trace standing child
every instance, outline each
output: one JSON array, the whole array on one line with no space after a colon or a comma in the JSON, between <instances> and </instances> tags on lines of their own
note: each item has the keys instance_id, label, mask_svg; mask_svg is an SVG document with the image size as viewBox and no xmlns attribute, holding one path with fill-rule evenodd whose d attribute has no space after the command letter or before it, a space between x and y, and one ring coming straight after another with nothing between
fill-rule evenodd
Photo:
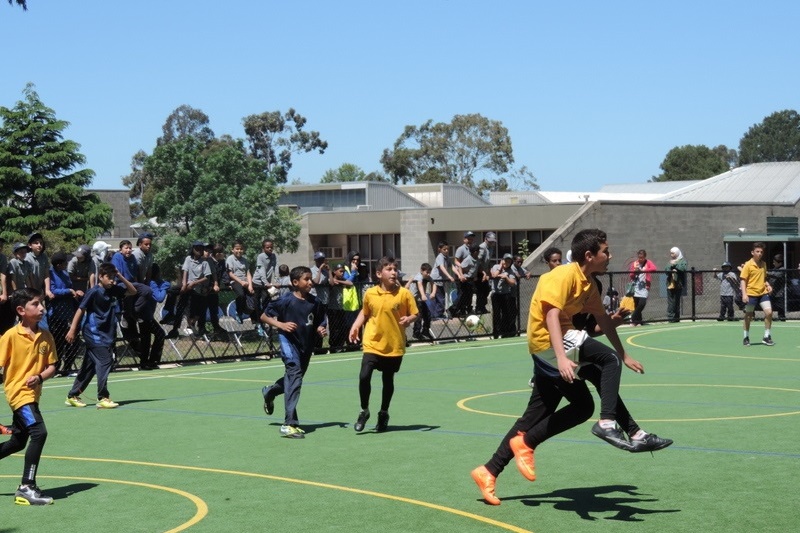
<instances>
[{"instance_id":1,"label":"standing child","mask_svg":"<svg viewBox=\"0 0 800 533\"><path fill-rule=\"evenodd\" d=\"M493 309L492 318L492 333L494 338L503 338L517 336L517 303L514 292L517 283L517 279L512 268L513 256L508 252L500 262L491 268L490 273L492 284L491 300Z\"/></svg>"},{"instance_id":2,"label":"standing child","mask_svg":"<svg viewBox=\"0 0 800 533\"><path fill-rule=\"evenodd\" d=\"M740 274L742 298L746 306L745 311L743 346L750 346L749 333L750 324L754 317L755 306L760 306L764 313L764 323L765 329L762 343L767 346L773 346L774 342L771 337L772 311L770 296L772 288L767 280L766 262L762 259L767 246L761 242L755 242L751 251L752 258L745 263Z\"/></svg>"},{"instance_id":3,"label":"standing child","mask_svg":"<svg viewBox=\"0 0 800 533\"><path fill-rule=\"evenodd\" d=\"M379 284L368 289L364 295L363 306L349 332L349 341L354 344L359 341L360 328L366 323L363 336L363 354L359 379L359 392L361 408L354 426L355 431L361 432L370 416L369 405L371 390L371 378L374 370L381 371L383 384L381 405L375 431L382 432L388 430L389 408L394 390L394 374L399 371L406 346L406 335L405 328L416 320L418 311L414 298L408 290L397 285L397 263L393 257L382 257L379 261L376 273Z\"/></svg>"},{"instance_id":4,"label":"standing child","mask_svg":"<svg viewBox=\"0 0 800 533\"><path fill-rule=\"evenodd\" d=\"M16 320L16 312L13 308L10 300L11 274L8 261L6 257L2 252L2 248L5 244L6 240L0 237L0 335L12 327Z\"/></svg>"},{"instance_id":5,"label":"standing child","mask_svg":"<svg viewBox=\"0 0 800 533\"><path fill-rule=\"evenodd\" d=\"M408 283L407 287L410 291L416 302L421 320L414 321L413 330L413 338L419 340L434 340L430 331L431 319L431 315L428 306L428 293L426 289L430 282L432 267L429 263L423 263L420 268L420 272L415 275Z\"/></svg>"},{"instance_id":6,"label":"standing child","mask_svg":"<svg viewBox=\"0 0 800 533\"><path fill-rule=\"evenodd\" d=\"M450 260L448 256L449 245L445 240L438 243L437 250L438 252L433 267L431 278L433 282L433 286L430 297L429 302L431 314L433 319L442 318L444 315L446 299L445 298L445 280L454 283L454 278L451 272L451 267Z\"/></svg>"},{"instance_id":7,"label":"standing child","mask_svg":"<svg viewBox=\"0 0 800 533\"><path fill-rule=\"evenodd\" d=\"M338 353L345 352L348 333L348 314L350 311L345 310L344 301L344 290L353 288L353 283L345 278L345 264L339 263L334 266L329 279L330 288L327 313L328 319L329 341L330 353Z\"/></svg>"},{"instance_id":8,"label":"standing child","mask_svg":"<svg viewBox=\"0 0 800 533\"><path fill-rule=\"evenodd\" d=\"M139 328L141 339L140 347L141 351L140 370L156 370L161 361L166 334L156 318L155 313L158 303L164 302L172 283L161 278L160 266L154 262L150 268L150 274L151 278L149 284L151 297L146 299L137 299L136 313L140 318Z\"/></svg>"},{"instance_id":9,"label":"standing child","mask_svg":"<svg viewBox=\"0 0 800 533\"><path fill-rule=\"evenodd\" d=\"M30 286L31 280L31 269L30 264L26 261L26 257L31 249L20 241L13 246L13 257L9 262L9 273L12 290L19 290Z\"/></svg>"},{"instance_id":10,"label":"standing child","mask_svg":"<svg viewBox=\"0 0 800 533\"><path fill-rule=\"evenodd\" d=\"M49 328L56 342L56 350L60 360L60 374L66 376L71 372L74 361L78 354L78 345L67 343L65 337L78 306L84 295L83 290L74 290L71 278L67 272L67 256L62 252L56 252L51 259L52 266L50 270L51 290L55 297L48 304L47 315Z\"/></svg>"},{"instance_id":11,"label":"standing child","mask_svg":"<svg viewBox=\"0 0 800 533\"><path fill-rule=\"evenodd\" d=\"M74 317L70 328L66 335L66 340L71 343L76 340L78 330L83 318L87 314L87 319L83 321L82 334L87 349L79 371L65 401L66 405L74 407L86 407L80 396L85 391L95 374L97 375L98 402L95 406L99 409L109 409L117 407L117 403L112 401L106 384L114 361L113 347L116 335L118 303L124 298L136 294L136 289L131 282L122 276L113 264L103 263L98 270L98 283L86 293ZM118 285L118 280L123 286Z\"/></svg>"},{"instance_id":12,"label":"standing child","mask_svg":"<svg viewBox=\"0 0 800 533\"><path fill-rule=\"evenodd\" d=\"M272 415L274 408L274 397L284 393L285 413L285 420L280 429L281 436L292 438L304 438L304 431L299 426L297 410L303 379L316 343L316 338L325 335L326 322L324 309L310 293L313 286L310 268L303 266L299 266L292 269L289 275L292 291L277 300L270 302L261 317L263 322L278 330L278 334L282 360L285 366L285 374L272 385L263 387L264 407L267 414Z\"/></svg>"},{"instance_id":13,"label":"standing child","mask_svg":"<svg viewBox=\"0 0 800 533\"><path fill-rule=\"evenodd\" d=\"M734 321L734 301L739 285L738 276L732 270L732 266L730 262L724 261L721 266L721 272L717 272L716 268L714 269L716 278L720 280L720 313L717 321L723 321L727 318L728 321Z\"/></svg>"},{"instance_id":14,"label":"standing child","mask_svg":"<svg viewBox=\"0 0 800 533\"><path fill-rule=\"evenodd\" d=\"M41 233L34 233L29 236L28 247L30 251L27 255L25 259L29 266L30 270L30 283L28 286L36 289L42 292L47 298L51 299L55 296L51 293L50 284L49 269L50 265L48 256L45 251L45 245L43 237Z\"/></svg>"},{"instance_id":15,"label":"standing child","mask_svg":"<svg viewBox=\"0 0 800 533\"><path fill-rule=\"evenodd\" d=\"M13 425L14 431L9 440L0 444L0 459L22 450L30 440L25 456L21 483L15 493L15 503L22 505L45 505L53 503L53 499L42 494L35 481L39 462L47 436L47 430L39 408L39 399L41 395L43 382L55 374L57 359L54 339L48 331L40 329L38 325L44 315L43 297L39 291L26 288L13 292L12 302L21 322L0 337L0 361L4 374L4 388L8 402L13 412Z\"/></svg>"}]
</instances>

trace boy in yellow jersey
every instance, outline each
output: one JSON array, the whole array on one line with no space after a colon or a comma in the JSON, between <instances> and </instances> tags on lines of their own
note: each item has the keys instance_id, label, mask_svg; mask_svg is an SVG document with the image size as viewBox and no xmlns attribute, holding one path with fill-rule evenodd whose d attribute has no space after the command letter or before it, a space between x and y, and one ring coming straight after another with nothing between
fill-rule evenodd
<instances>
[{"instance_id":1,"label":"boy in yellow jersey","mask_svg":"<svg viewBox=\"0 0 800 533\"><path fill-rule=\"evenodd\" d=\"M592 433L616 447L634 453L660 450L672 444L671 439L663 439L639 429L618 395L622 362L636 373L643 373L643 366L626 353L616 332L614 320L605 312L593 274L605 273L611 256L605 232L595 229L579 231L572 242L572 263L555 267L540 279L531 302L527 332L529 349L534 365L533 390L525 411L508 432L489 461L473 470L471 474L487 503L499 506L500 500L495 493L496 478L513 457L521 474L530 481L535 481L534 450L542 442L589 419L594 411L593 399L583 379L595 384L601 399L600 421L592 429ZM590 313L613 345L613 349L590 337L585 329L576 329L572 319L577 313ZM626 439L616 423L617 415L631 436L631 440ZM569 404L558 410L559 403L566 397Z\"/></svg>"},{"instance_id":2,"label":"boy in yellow jersey","mask_svg":"<svg viewBox=\"0 0 800 533\"><path fill-rule=\"evenodd\" d=\"M13 413L13 433L9 440L0 444L0 460L24 449L31 439L25 453L23 473L21 483L15 493L15 503L22 505L47 505L53 503L53 499L42 494L35 481L39 462L47 436L47 430L39 408L39 400L42 390L42 383L55 374L57 359L54 340L49 331L40 329L39 324L45 312L41 291L30 288L24 288L13 292L12 304L21 321L0 338L0 365L3 369L5 394Z\"/></svg>"},{"instance_id":3,"label":"boy in yellow jersey","mask_svg":"<svg viewBox=\"0 0 800 533\"><path fill-rule=\"evenodd\" d=\"M742 295L742 299L745 304L744 335L743 346L750 346L749 330L756 306L760 306L764 313L764 323L765 329L762 343L767 346L774 346L771 336L772 312L770 297L772 288L766 280L767 272L767 266L763 258L766 246L763 242L755 242L751 251L752 258L745 263L740 273L740 280Z\"/></svg>"},{"instance_id":4,"label":"boy in yellow jersey","mask_svg":"<svg viewBox=\"0 0 800 533\"><path fill-rule=\"evenodd\" d=\"M355 431L361 432L370 416L369 409L369 401L371 390L371 378L374 370L382 371L383 385L381 406L375 431L382 432L388 429L389 415L388 411L394 390L394 374L399 371L406 346L406 328L417 319L418 311L414 298L410 291L404 287L398 285L397 278L398 273L396 261L393 257L382 257L379 262L376 273L380 284L367 290L363 299L363 306L349 332L350 343L358 343L360 328L366 323L363 336L363 355L359 379L359 390L361 409L354 427Z\"/></svg>"}]
</instances>

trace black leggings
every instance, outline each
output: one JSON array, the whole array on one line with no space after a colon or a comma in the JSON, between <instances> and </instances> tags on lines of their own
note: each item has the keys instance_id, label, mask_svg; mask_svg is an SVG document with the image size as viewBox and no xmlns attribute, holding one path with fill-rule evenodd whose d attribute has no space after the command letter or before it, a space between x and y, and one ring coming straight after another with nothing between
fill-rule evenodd
<instances>
[{"instance_id":1,"label":"black leggings","mask_svg":"<svg viewBox=\"0 0 800 533\"><path fill-rule=\"evenodd\" d=\"M48 433L37 403L25 404L14 412L13 423L15 431L8 440L0 444L0 460L22 450L28 444L24 460L24 468L21 483L32 486L36 481L36 474L44 445L47 439Z\"/></svg>"},{"instance_id":2,"label":"black leggings","mask_svg":"<svg viewBox=\"0 0 800 533\"><path fill-rule=\"evenodd\" d=\"M535 372L533 389L526 409L505 436L490 460L484 466L496 477L514 457L508 442L520 432L524 433L526 443L533 448L550 438L583 423L591 417L594 411L594 401L585 381L578 380L568 383L561 378L544 375L540 372ZM592 361L579 369L579 376L593 384L597 389L601 399L601 418L615 419L630 436L640 429L618 395L621 364L619 357L612 349L589 337L581 348L580 361ZM569 404L558 410L560 402L566 397Z\"/></svg>"}]
</instances>

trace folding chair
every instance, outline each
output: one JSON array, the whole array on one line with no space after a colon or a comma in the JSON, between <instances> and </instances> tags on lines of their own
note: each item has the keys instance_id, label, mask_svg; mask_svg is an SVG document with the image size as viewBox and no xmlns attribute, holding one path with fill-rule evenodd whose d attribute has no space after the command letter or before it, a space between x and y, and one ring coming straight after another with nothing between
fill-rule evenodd
<instances>
[{"instance_id":1,"label":"folding chair","mask_svg":"<svg viewBox=\"0 0 800 533\"><path fill-rule=\"evenodd\" d=\"M249 355L242 342L247 334L254 332L254 327L250 318L244 319L241 323L236 320L238 313L235 300L232 300L227 307L227 316L220 317L220 325L228 334L230 343L237 355L242 356ZM259 336L259 341L255 353L258 354L262 346L265 342L265 337Z\"/></svg>"}]
</instances>

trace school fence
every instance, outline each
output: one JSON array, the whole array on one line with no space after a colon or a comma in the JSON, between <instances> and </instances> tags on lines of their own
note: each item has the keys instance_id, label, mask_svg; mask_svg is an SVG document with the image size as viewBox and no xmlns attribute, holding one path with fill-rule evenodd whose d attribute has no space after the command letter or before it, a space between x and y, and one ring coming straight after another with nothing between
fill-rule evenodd
<instances>
[{"instance_id":1,"label":"school fence","mask_svg":"<svg viewBox=\"0 0 800 533\"><path fill-rule=\"evenodd\" d=\"M163 364L198 363L251 358L271 358L279 355L277 332L248 316L240 316L235 307L234 294L230 291L221 291L206 313L204 329L189 329L186 314L170 321L170 314L180 307L173 299L169 306L158 304L152 321L121 319L115 346L116 369L140 368L144 362ZM467 341L482 337L516 336L525 333L531 299L539 276L521 279L510 295L500 298L491 293L485 300L486 313L477 314L480 302L472 290L471 302L460 302L457 317L451 314L461 292L456 284L445 283L444 312L439 316L432 316L428 329L407 329L409 344L434 342L439 343ZM722 314L720 291L724 282L718 271L700 271L692 269L686 273L686 282L680 296L680 320L688 321L728 319L727 313ZM64 340L78 302L66 306L61 302L49 302L45 325L54 335L60 360L59 371L64 375L74 373L79 367L85 350L81 339L70 345ZM775 320L795 320L800 318L800 271L786 270L771 273L769 278L774 288L771 300ZM329 334L319 341L314 353L361 351L361 345L349 343L348 332L359 311L343 311L332 301L327 311ZM667 272L651 273L650 289L642 315L643 324L667 321ZM630 272L609 272L599 276L607 312L615 311L631 280ZM744 317L743 309L734 303L734 321ZM365 283L358 286L359 301L364 292L372 284ZM469 319L470 315L477 316L477 323ZM757 308L756 319L762 316Z\"/></svg>"}]
</instances>

